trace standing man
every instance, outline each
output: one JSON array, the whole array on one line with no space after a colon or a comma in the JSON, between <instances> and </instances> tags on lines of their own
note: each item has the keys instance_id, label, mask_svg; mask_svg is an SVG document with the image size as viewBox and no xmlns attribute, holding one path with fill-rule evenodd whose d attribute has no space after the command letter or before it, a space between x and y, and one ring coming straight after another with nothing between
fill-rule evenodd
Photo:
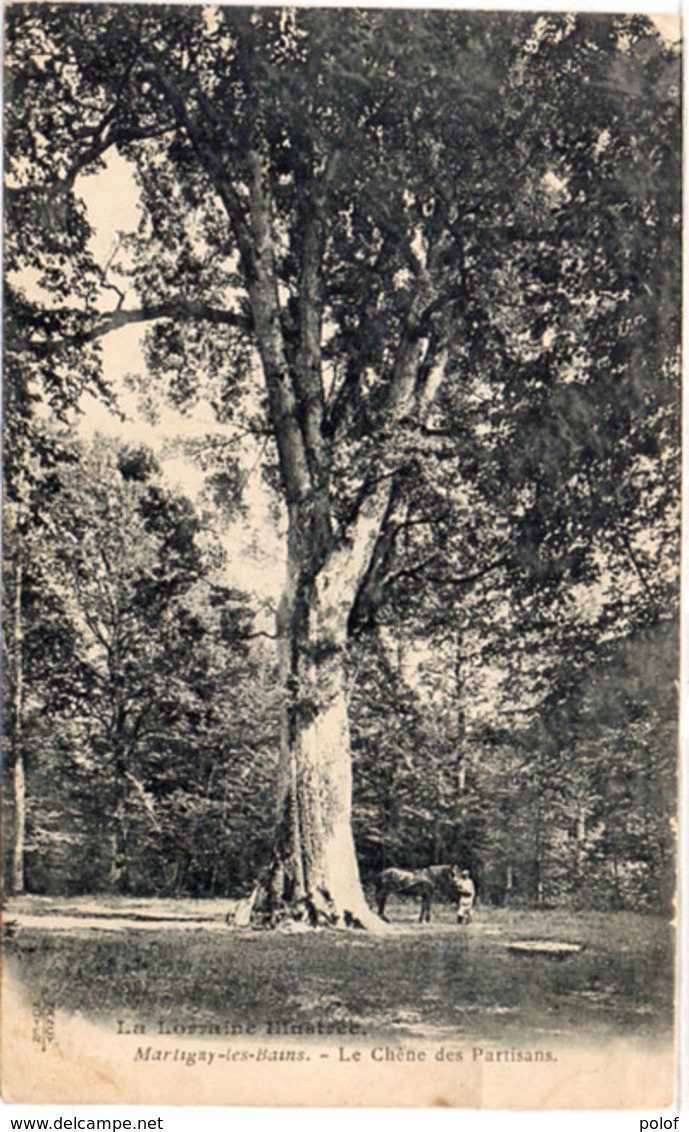
<instances>
[{"instance_id":1,"label":"standing man","mask_svg":"<svg viewBox=\"0 0 689 1132\"><path fill-rule=\"evenodd\" d=\"M475 903L476 893L475 886L468 869L463 869L460 873L459 877L456 883L458 896L457 923L462 925L471 923Z\"/></svg>"}]
</instances>

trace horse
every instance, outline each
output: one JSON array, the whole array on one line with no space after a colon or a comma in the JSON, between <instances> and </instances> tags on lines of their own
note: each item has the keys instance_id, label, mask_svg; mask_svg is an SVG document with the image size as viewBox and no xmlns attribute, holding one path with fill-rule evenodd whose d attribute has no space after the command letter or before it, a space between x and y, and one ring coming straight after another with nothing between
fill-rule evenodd
<instances>
[{"instance_id":1,"label":"horse","mask_svg":"<svg viewBox=\"0 0 689 1132\"><path fill-rule=\"evenodd\" d=\"M419 923L430 923L432 902L438 882L447 881L455 888L460 876L460 872L456 865L439 865L413 870L407 870L396 868L387 868L380 873L376 881L376 898L378 915L386 922L385 908L388 897L392 892L404 896L420 897L420 906Z\"/></svg>"}]
</instances>

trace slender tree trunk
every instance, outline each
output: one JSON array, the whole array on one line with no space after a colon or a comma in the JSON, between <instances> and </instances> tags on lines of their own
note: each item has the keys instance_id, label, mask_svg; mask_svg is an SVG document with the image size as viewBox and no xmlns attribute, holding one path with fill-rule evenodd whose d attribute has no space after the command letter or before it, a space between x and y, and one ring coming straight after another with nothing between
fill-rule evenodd
<instances>
[{"instance_id":1,"label":"slender tree trunk","mask_svg":"<svg viewBox=\"0 0 689 1132\"><path fill-rule=\"evenodd\" d=\"M115 790L117 799L113 814L113 824L110 838L111 856L109 883L113 892L122 895L128 894L130 890L130 883L128 853L128 789L123 780L123 775L116 772ZM120 765L119 757L116 761L116 766Z\"/></svg>"},{"instance_id":2,"label":"slender tree trunk","mask_svg":"<svg viewBox=\"0 0 689 1132\"><path fill-rule=\"evenodd\" d=\"M616 850L613 847L612 861L611 859L613 882L613 887L615 903L615 907L621 907L622 903L619 870L619 864Z\"/></svg>"},{"instance_id":3,"label":"slender tree trunk","mask_svg":"<svg viewBox=\"0 0 689 1132\"><path fill-rule=\"evenodd\" d=\"M119 815L116 816L117 826L110 837L111 849L111 859L109 884L113 892L125 896L129 890L129 881L127 863L126 831L120 821Z\"/></svg>"},{"instance_id":4,"label":"slender tree trunk","mask_svg":"<svg viewBox=\"0 0 689 1132\"><path fill-rule=\"evenodd\" d=\"M23 577L21 563L17 562L15 570L14 620L13 630L14 643L14 669L12 741L13 757L14 841L13 847L11 881L11 890L14 895L22 894L25 890L26 799L26 779L23 742L23 716L24 708L23 685L23 639L21 606Z\"/></svg>"},{"instance_id":5,"label":"slender tree trunk","mask_svg":"<svg viewBox=\"0 0 689 1132\"><path fill-rule=\"evenodd\" d=\"M15 748L15 757L13 781L15 816L15 833L13 851L11 888L14 895L25 893L25 867L26 791L24 759L20 750L18 754Z\"/></svg>"},{"instance_id":6,"label":"slender tree trunk","mask_svg":"<svg viewBox=\"0 0 689 1132\"><path fill-rule=\"evenodd\" d=\"M586 835L587 835L586 826L587 812L585 807L582 803L578 808L577 812L576 829L576 867L578 872L581 869L584 859Z\"/></svg>"},{"instance_id":7,"label":"slender tree trunk","mask_svg":"<svg viewBox=\"0 0 689 1132\"><path fill-rule=\"evenodd\" d=\"M505 894L504 903L509 903L514 885L514 871L511 863L506 863L505 870L504 892Z\"/></svg>"}]
</instances>

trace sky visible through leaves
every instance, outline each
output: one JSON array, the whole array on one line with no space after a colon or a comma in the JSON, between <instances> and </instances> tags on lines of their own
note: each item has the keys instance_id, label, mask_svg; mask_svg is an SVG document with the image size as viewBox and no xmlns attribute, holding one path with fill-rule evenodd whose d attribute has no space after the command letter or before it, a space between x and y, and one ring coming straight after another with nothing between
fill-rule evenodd
<instances>
[{"instance_id":1,"label":"sky visible through leaves","mask_svg":"<svg viewBox=\"0 0 689 1132\"><path fill-rule=\"evenodd\" d=\"M98 434L148 446L155 452L170 483L194 499L199 497L204 485L204 472L182 453L184 441L199 440L207 436L228 434L231 427L217 422L210 405L200 400L181 413L160 398L145 411L140 395L128 377L145 372L142 342L144 331L140 326L127 326L101 340L105 377L115 392L122 416L115 416L105 404L88 395L82 396L77 432L84 439L91 439ZM243 447L244 513L219 531L227 556L223 569L225 580L253 594L264 608L263 628L270 630L284 575L284 534L277 520L274 501L261 476L261 443L248 437ZM111 283L126 292L128 282L116 269L127 266L126 253L120 245L121 237L134 232L139 219L138 192L132 169L123 157L112 154L101 171L79 179L77 189L87 204L89 220L94 231L90 244L96 259L106 271L102 310L113 309L118 300ZM668 42L680 39L679 17L660 12L651 18ZM132 291L124 295L123 307L137 304ZM628 10L628 5L606 4L605 11ZM257 369L255 391L250 397L260 393L260 376ZM487 692L494 680L486 673Z\"/></svg>"}]
</instances>

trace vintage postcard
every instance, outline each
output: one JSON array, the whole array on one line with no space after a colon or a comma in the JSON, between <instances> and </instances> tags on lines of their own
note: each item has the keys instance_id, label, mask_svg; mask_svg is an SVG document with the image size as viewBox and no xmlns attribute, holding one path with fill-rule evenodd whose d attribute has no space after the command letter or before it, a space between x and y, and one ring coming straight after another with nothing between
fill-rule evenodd
<instances>
[{"instance_id":1,"label":"vintage postcard","mask_svg":"<svg viewBox=\"0 0 689 1132\"><path fill-rule=\"evenodd\" d=\"M3 512L4 878L3 1090L7 1102L663 1109L676 1099L677 732L679 659L680 27L675 16L446 9L299 8L31 2L5 8L4 508Z\"/></svg>"}]
</instances>

